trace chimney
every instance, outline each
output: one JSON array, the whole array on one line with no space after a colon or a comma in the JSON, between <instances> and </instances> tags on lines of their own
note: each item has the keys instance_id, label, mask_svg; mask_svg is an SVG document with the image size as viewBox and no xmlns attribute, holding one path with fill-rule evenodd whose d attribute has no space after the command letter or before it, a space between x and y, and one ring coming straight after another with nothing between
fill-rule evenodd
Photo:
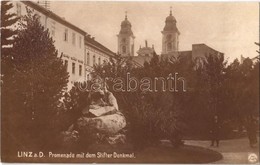
<instances>
[{"instance_id":1,"label":"chimney","mask_svg":"<svg viewBox=\"0 0 260 165\"><path fill-rule=\"evenodd\" d=\"M145 42L145 47L148 47L148 44L146 39Z\"/></svg>"},{"instance_id":2,"label":"chimney","mask_svg":"<svg viewBox=\"0 0 260 165\"><path fill-rule=\"evenodd\" d=\"M48 10L50 10L50 1L48 0L38 0L37 3L41 6Z\"/></svg>"}]
</instances>

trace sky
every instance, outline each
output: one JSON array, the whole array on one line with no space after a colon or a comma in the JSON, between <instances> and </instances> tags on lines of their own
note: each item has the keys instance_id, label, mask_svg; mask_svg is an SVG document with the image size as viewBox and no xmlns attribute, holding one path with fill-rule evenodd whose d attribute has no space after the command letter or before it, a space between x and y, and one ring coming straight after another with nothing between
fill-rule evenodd
<instances>
[{"instance_id":1,"label":"sky","mask_svg":"<svg viewBox=\"0 0 260 165\"><path fill-rule=\"evenodd\" d=\"M230 62L236 58L240 59L241 54L245 57L254 57L257 55L256 51L258 48L253 42L259 42L259 4L256 2L171 2L167 1L163 2L158 1L148 2L137 1L133 2L117 1L108 1L104 2L98 1L51 1L51 10L68 21L79 27L95 38L99 42L111 50L117 53L117 35L120 30L120 25L125 17L125 11L127 11L128 19L132 25L132 30L135 36L135 52L139 49L140 45L144 47L146 39L148 42L148 47L154 45L157 54L161 54L162 40L162 36L161 32L165 24L165 20L170 11L170 7L172 7L172 12L177 21L177 26L181 34L180 33L179 51L191 50L193 44L204 43L214 49L224 53L226 59Z\"/></svg>"}]
</instances>

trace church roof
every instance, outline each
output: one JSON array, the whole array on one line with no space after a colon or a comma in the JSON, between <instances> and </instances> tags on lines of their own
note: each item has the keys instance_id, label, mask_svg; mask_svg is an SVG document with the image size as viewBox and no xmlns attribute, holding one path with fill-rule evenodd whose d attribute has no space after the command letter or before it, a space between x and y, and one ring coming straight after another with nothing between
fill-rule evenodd
<instances>
[{"instance_id":1,"label":"church roof","mask_svg":"<svg viewBox=\"0 0 260 165\"><path fill-rule=\"evenodd\" d=\"M170 14L167 18L166 16L166 21L169 22L176 22L176 20L174 16L172 15L172 11L170 11Z\"/></svg>"},{"instance_id":2,"label":"church roof","mask_svg":"<svg viewBox=\"0 0 260 165\"><path fill-rule=\"evenodd\" d=\"M170 11L170 15L166 17L165 23L165 27L164 27L163 31L175 31L179 33L179 31L176 25L177 22L175 18L172 14L172 11Z\"/></svg>"},{"instance_id":3,"label":"church roof","mask_svg":"<svg viewBox=\"0 0 260 165\"><path fill-rule=\"evenodd\" d=\"M121 22L121 29L119 33L120 34L128 34L133 35L132 29L131 28L132 26L130 22L127 17L127 14L125 17L125 20Z\"/></svg>"},{"instance_id":4,"label":"church roof","mask_svg":"<svg viewBox=\"0 0 260 165\"><path fill-rule=\"evenodd\" d=\"M97 41L92 37L92 38L89 36L85 36L85 44L87 45L95 48L106 54L110 55L112 57L116 56L116 53L115 53L103 45Z\"/></svg>"},{"instance_id":5,"label":"church roof","mask_svg":"<svg viewBox=\"0 0 260 165\"><path fill-rule=\"evenodd\" d=\"M127 15L125 19L125 20L121 22L121 26L131 26L131 24L127 18Z\"/></svg>"}]
</instances>

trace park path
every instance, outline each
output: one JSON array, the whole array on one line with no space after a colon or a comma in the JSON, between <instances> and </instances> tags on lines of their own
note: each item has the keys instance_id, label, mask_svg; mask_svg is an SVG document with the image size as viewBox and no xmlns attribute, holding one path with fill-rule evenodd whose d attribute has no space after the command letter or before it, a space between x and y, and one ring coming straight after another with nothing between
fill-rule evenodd
<instances>
[{"instance_id":1,"label":"park path","mask_svg":"<svg viewBox=\"0 0 260 165\"><path fill-rule=\"evenodd\" d=\"M198 146L210 149L218 152L222 154L223 155L223 159L213 163L222 164L245 164L252 163L252 162L260 164L259 163L259 146L255 148L251 148L249 145L248 139L247 138L243 138L241 139L226 140L220 141L219 147L211 147L210 145L210 141L201 141L189 140L185 141L185 144L189 145ZM251 155L253 154L257 155L257 162L254 162L251 157L251 162L248 159L248 158L251 153Z\"/></svg>"}]
</instances>

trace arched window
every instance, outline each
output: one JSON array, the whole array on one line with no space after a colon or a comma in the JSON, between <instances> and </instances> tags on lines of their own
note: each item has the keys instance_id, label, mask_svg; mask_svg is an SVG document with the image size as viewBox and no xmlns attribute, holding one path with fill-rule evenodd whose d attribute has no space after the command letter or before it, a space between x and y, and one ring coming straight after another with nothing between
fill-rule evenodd
<instances>
[{"instance_id":1,"label":"arched window","mask_svg":"<svg viewBox=\"0 0 260 165\"><path fill-rule=\"evenodd\" d=\"M122 46L122 53L126 53L126 46Z\"/></svg>"},{"instance_id":2,"label":"arched window","mask_svg":"<svg viewBox=\"0 0 260 165\"><path fill-rule=\"evenodd\" d=\"M172 50L172 43L170 42L168 43L167 44L167 50L170 51Z\"/></svg>"}]
</instances>

